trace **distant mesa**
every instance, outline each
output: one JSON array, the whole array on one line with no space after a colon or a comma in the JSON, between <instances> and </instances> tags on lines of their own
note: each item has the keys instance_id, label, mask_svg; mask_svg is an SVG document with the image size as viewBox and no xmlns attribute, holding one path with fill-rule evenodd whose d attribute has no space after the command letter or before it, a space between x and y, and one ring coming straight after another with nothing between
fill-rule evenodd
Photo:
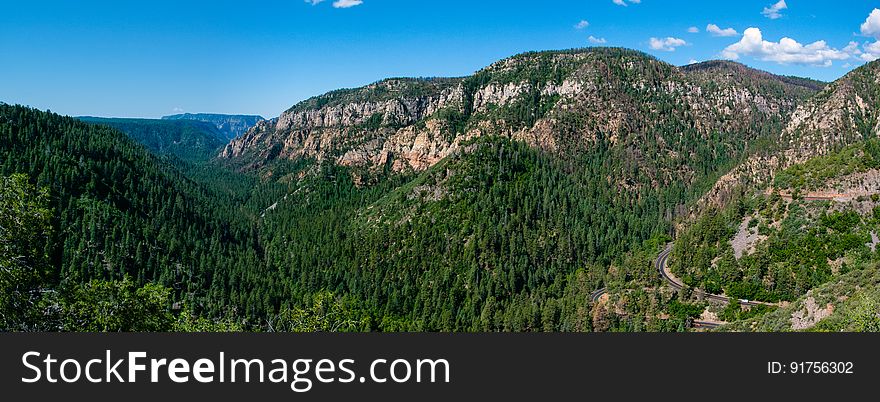
<instances>
[{"instance_id":1,"label":"distant mesa","mask_svg":"<svg viewBox=\"0 0 880 402\"><path fill-rule=\"evenodd\" d=\"M260 121L265 120L263 117L256 115L232 115L201 113L186 113L161 117L164 120L192 120L206 122L213 124L225 136L227 141L231 140L243 134L253 127Z\"/></svg>"}]
</instances>

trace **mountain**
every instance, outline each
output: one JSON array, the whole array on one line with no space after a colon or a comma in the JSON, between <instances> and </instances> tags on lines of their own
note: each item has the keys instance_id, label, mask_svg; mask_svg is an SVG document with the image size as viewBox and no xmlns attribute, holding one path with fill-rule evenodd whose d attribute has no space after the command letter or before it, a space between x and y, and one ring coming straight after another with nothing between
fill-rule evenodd
<instances>
[{"instance_id":1,"label":"mountain","mask_svg":"<svg viewBox=\"0 0 880 402\"><path fill-rule=\"evenodd\" d=\"M812 96L822 84L772 75L729 62L679 68L631 50L598 48L516 55L465 78L389 79L361 88L336 91L298 103L276 119L262 122L226 146L220 156L234 166L286 184L289 191L266 206L263 220L267 258L285 277L298 278L286 286L297 299L307 298L314 289L328 289L353 297L372 312L380 330L673 330L684 328L687 314L671 313L694 309L664 296L648 324L589 310L589 294L599 287L659 286L647 254L672 230L671 218L682 213L722 175L754 152L776 141L793 110ZM657 318L665 314L678 317L675 322Z\"/></svg>"},{"instance_id":2,"label":"mountain","mask_svg":"<svg viewBox=\"0 0 880 402\"><path fill-rule=\"evenodd\" d=\"M220 156L259 166L277 158L331 160L340 165L381 169L387 166L395 172L425 170L458 149L463 140L482 135L503 135L549 151L589 147L606 138L637 149L640 136L657 131L679 131L686 137L668 141L672 148L692 138L737 132L739 139L724 139L742 147L780 125L794 106L814 93L818 85L758 72L733 63L677 68L637 52L620 49L595 48L558 52L527 53L498 62L470 77L447 79L389 79L361 88L333 92L299 103L274 120L264 121L228 145ZM751 78L719 80L709 68L726 71L729 77L751 71ZM686 159L691 150L669 149L672 158Z\"/></svg>"},{"instance_id":3,"label":"mountain","mask_svg":"<svg viewBox=\"0 0 880 402\"><path fill-rule=\"evenodd\" d=\"M752 313L735 305L724 308L721 318L734 323L723 328L730 330L861 330L878 327L876 300L880 290L872 273L880 263L878 251L880 227L880 141L877 136L880 98L880 63L873 62L858 68L832 84L797 108L779 138L778 144L754 155L722 178L704 198L705 206L681 227L672 258L672 271L689 286L738 298L777 303L779 308L767 314Z\"/></svg>"},{"instance_id":4,"label":"mountain","mask_svg":"<svg viewBox=\"0 0 880 402\"><path fill-rule=\"evenodd\" d=\"M212 159L217 153L227 143L226 134L217 129L213 124L201 121L111 118L79 117L80 121L112 127L127 134L136 141L144 145L152 152L159 155L172 155L186 161L197 162L203 162Z\"/></svg>"},{"instance_id":5,"label":"mountain","mask_svg":"<svg viewBox=\"0 0 880 402\"><path fill-rule=\"evenodd\" d=\"M213 125L222 135L221 139L225 143L243 134L253 127L259 122L264 120L264 117L253 115L232 115L216 114L198 113L196 114L187 113L167 116L163 116L161 120L188 120L205 122Z\"/></svg>"},{"instance_id":6,"label":"mountain","mask_svg":"<svg viewBox=\"0 0 880 402\"><path fill-rule=\"evenodd\" d=\"M792 165L838 150L847 145L876 136L880 114L880 63L872 62L854 70L838 80L828 85L820 92L797 108L792 114L790 120L779 136L779 140L773 147L767 147L763 153L755 154L724 177L701 199L701 204L717 206L722 205L735 193L737 187L768 183L774 173Z\"/></svg>"}]
</instances>

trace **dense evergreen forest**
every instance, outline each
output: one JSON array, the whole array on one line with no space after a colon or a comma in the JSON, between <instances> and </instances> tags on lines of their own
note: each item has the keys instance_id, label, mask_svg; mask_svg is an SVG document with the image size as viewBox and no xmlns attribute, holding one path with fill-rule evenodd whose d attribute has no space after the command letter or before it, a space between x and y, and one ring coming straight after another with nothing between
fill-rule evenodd
<instances>
[{"instance_id":1,"label":"dense evergreen forest","mask_svg":"<svg viewBox=\"0 0 880 402\"><path fill-rule=\"evenodd\" d=\"M272 172L280 179L264 181L217 167L214 175L179 168L188 165L172 157L156 155L117 130L23 107L2 105L2 127L4 194L25 204L3 203L5 217L33 213L20 227L33 233L4 232L4 256L16 255L15 277L3 278L11 296L4 303L7 329L109 330L230 329L273 330L592 330L593 320L588 294L612 281L655 280L649 275L606 276L606 266L647 239L665 235L670 228L662 215L682 199L667 193L619 193L603 183L605 176L587 173L616 170L612 149L579 159L560 159L516 141L494 137L475 140L471 149L419 175L391 175L370 187L356 186L350 169L327 163L278 163ZM603 328L631 329L632 323L610 320ZM665 322L653 325L655 330L683 328ZM652 254L659 243L655 240L643 255ZM648 256L641 266L651 267Z\"/></svg>"},{"instance_id":2,"label":"dense evergreen forest","mask_svg":"<svg viewBox=\"0 0 880 402\"><path fill-rule=\"evenodd\" d=\"M666 231L659 206L653 207L656 220L641 227L637 219L604 228L599 211L605 209L600 191L564 172L576 162L560 162L520 143L498 138L477 141L478 150L447 162L458 174L445 178L441 167L417 176L396 175L371 187L356 187L347 169L330 164L279 164L274 171L285 178L307 170L318 171L293 185L280 181L254 185L245 191L213 192L198 183L213 180L204 176L189 178L172 160L156 155L112 128L22 107L2 105L3 195L20 203L3 202L5 220L32 213L21 225L2 225L32 232L25 234L4 230L4 265L15 266L16 276L3 278L9 296L4 303L6 329L121 330L153 330L191 328L403 330L590 330L588 294L604 281L603 264L631 243ZM466 196L421 204L419 192L441 183L450 187L437 190ZM598 225L598 231L566 230L566 226ZM239 175L228 171L215 175L219 182ZM285 202L285 208L266 208L272 200ZM627 209L634 201L620 201ZM409 209L413 217L399 215Z\"/></svg>"},{"instance_id":3,"label":"dense evergreen forest","mask_svg":"<svg viewBox=\"0 0 880 402\"><path fill-rule=\"evenodd\" d=\"M154 312L201 311L206 288L213 278L237 265L259 268L253 224L241 218L233 203L223 202L140 145L114 129L19 106L0 105L0 171L4 177L4 196L24 204L3 202L4 215L14 220L21 211L35 210L41 213L20 224L4 225L4 257L17 259L19 274L34 279L23 282L4 277L4 286L27 286L17 291L35 298L24 304L12 300L14 314L9 315L5 327L13 329L57 329L148 330L169 329L170 319L160 323ZM25 230L28 241L23 244L16 230ZM104 303L116 305L110 309L102 308ZM30 305L29 311L19 310Z\"/></svg>"}]
</instances>

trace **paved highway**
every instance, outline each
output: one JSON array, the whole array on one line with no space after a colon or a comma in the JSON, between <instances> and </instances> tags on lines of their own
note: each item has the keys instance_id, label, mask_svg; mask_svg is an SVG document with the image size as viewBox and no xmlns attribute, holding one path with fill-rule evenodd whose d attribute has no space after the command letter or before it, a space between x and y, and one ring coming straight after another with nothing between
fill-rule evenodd
<instances>
[{"instance_id":1,"label":"paved highway","mask_svg":"<svg viewBox=\"0 0 880 402\"><path fill-rule=\"evenodd\" d=\"M669 256L673 249L673 243L669 243L658 256L655 262L655 266L658 272L665 281L674 289L679 290L685 286L669 271L667 265ZM729 303L732 298L722 295L711 294L695 288L696 293L708 299ZM722 325L716 322L702 321L692 321L693 328L702 328L711 329ZM591 302L596 303L606 292L606 288L603 287L590 294ZM773 305L769 303L738 299L737 301L742 305L752 306L759 305Z\"/></svg>"},{"instance_id":2,"label":"paved highway","mask_svg":"<svg viewBox=\"0 0 880 402\"><path fill-rule=\"evenodd\" d=\"M668 271L667 262L673 248L673 243L670 243L658 256L655 265L661 276L668 282L670 286L677 290L683 289L684 285ZM696 288L694 291L705 298L728 303L733 299L723 295L710 294ZM742 305L750 306L761 305L773 305L770 303L761 302L742 299L736 299Z\"/></svg>"},{"instance_id":3,"label":"paved highway","mask_svg":"<svg viewBox=\"0 0 880 402\"><path fill-rule=\"evenodd\" d=\"M590 297L592 302L598 302L602 295L606 294L606 288L602 288L598 289L592 293L591 293Z\"/></svg>"}]
</instances>

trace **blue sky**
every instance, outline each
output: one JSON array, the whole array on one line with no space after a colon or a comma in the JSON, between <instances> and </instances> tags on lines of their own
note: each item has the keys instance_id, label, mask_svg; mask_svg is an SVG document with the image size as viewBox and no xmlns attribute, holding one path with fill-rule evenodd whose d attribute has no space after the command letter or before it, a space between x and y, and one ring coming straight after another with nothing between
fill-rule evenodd
<instances>
[{"instance_id":1,"label":"blue sky","mask_svg":"<svg viewBox=\"0 0 880 402\"><path fill-rule=\"evenodd\" d=\"M725 57L776 73L833 80L880 54L880 10L880 1L750 1L607 0L533 1L470 0L418 1L392 0L180 1L6 1L0 13L0 101L25 104L65 114L128 117L157 117L178 112L248 113L274 117L300 100L337 88L359 86L392 76L460 76L469 74L497 60L523 51L574 48L599 44L639 49L676 65Z\"/></svg>"}]
</instances>

